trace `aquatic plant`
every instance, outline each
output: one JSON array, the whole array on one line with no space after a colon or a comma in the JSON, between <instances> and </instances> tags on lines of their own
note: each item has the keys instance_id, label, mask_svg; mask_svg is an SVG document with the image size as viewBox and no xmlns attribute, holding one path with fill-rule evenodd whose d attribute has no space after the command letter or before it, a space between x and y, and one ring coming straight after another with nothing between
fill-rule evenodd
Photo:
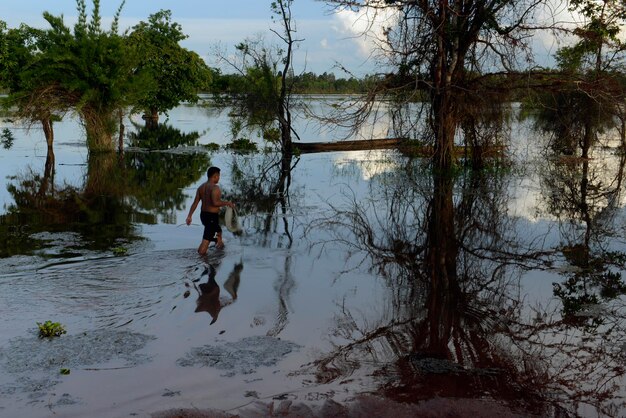
<instances>
[{"instance_id":1,"label":"aquatic plant","mask_svg":"<svg viewBox=\"0 0 626 418\"><path fill-rule=\"evenodd\" d=\"M201 145L209 151L219 151L220 147L220 145L215 143L211 143L207 144Z\"/></svg>"},{"instance_id":2,"label":"aquatic plant","mask_svg":"<svg viewBox=\"0 0 626 418\"><path fill-rule=\"evenodd\" d=\"M12 146L15 138L14 137L13 133L8 128L4 128L1 133L0 136L0 144L2 144L3 148L6 149L10 149Z\"/></svg>"},{"instance_id":3,"label":"aquatic plant","mask_svg":"<svg viewBox=\"0 0 626 418\"><path fill-rule=\"evenodd\" d=\"M121 247L116 247L112 249L113 254L116 256L122 256L127 254L128 250L126 247L125 247L119 246Z\"/></svg>"},{"instance_id":4,"label":"aquatic plant","mask_svg":"<svg viewBox=\"0 0 626 418\"><path fill-rule=\"evenodd\" d=\"M67 333L67 332L64 326L58 322L53 322L48 320L43 323L37 323L39 330L39 338L46 338L57 337Z\"/></svg>"},{"instance_id":5,"label":"aquatic plant","mask_svg":"<svg viewBox=\"0 0 626 418\"><path fill-rule=\"evenodd\" d=\"M237 152L244 153L258 152L258 147L256 143L247 138L241 138L232 141L231 143L226 145L226 148Z\"/></svg>"}]
</instances>

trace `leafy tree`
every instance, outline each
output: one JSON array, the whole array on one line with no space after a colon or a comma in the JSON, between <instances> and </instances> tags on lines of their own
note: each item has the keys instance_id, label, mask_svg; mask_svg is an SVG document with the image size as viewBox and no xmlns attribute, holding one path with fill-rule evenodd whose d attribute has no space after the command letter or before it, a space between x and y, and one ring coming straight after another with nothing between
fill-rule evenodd
<instances>
[{"instance_id":1,"label":"leafy tree","mask_svg":"<svg viewBox=\"0 0 626 418\"><path fill-rule=\"evenodd\" d=\"M110 151L115 148L111 137L117 128L117 119L126 107L137 101L143 86L148 82L136 68L136 55L128 46L123 37L117 34L119 17L124 1L115 14L110 30L101 29L100 0L93 0L93 9L90 19L87 14L85 0L77 0L78 21L72 30L64 24L63 19L44 12L43 16L51 28L33 35L34 47L29 43L32 38L24 37L32 31L28 28L22 28L24 57L28 65L13 74L18 82L14 86L15 92L23 99L36 104L42 102L34 99L41 98L50 100L51 104L37 105L31 109L51 110L56 108L73 109L79 114L86 129L89 152Z\"/></svg>"},{"instance_id":2,"label":"leafy tree","mask_svg":"<svg viewBox=\"0 0 626 418\"><path fill-rule=\"evenodd\" d=\"M625 46L620 39L620 23L626 19L626 8L620 3L613 0L576 0L571 3L571 10L580 12L586 19L586 23L574 30L577 40L574 44L558 49L556 56L558 71L551 75L553 88L540 90L536 95L536 103L529 104L539 109L536 115L536 127L553 135L552 145L555 150L568 154L573 154L580 149L582 158L588 158L592 144L596 143L598 134L609 128L615 128L617 119L624 120L625 109L623 104L626 90L623 84L623 71Z\"/></svg>"},{"instance_id":3,"label":"leafy tree","mask_svg":"<svg viewBox=\"0 0 626 418\"><path fill-rule=\"evenodd\" d=\"M171 21L171 10L162 10L149 16L148 22L141 22L133 28L132 32L129 36L129 42L139 53L138 67L148 73L154 82L138 102L137 106L144 112L147 125L156 124L158 120L158 114L169 110L178 105L181 101L196 102L198 99L197 92L208 88L211 78L211 72L199 55L180 46L179 42L187 37L182 31L182 27L177 23Z\"/></svg>"},{"instance_id":4,"label":"leafy tree","mask_svg":"<svg viewBox=\"0 0 626 418\"><path fill-rule=\"evenodd\" d=\"M623 64L623 54L625 46L620 39L620 25L626 24L626 6L623 1L615 0L571 0L570 5L570 10L580 12L586 19L586 23L581 27L576 28L574 32L580 39L574 46L561 49L561 58L567 57L570 63L580 68L582 67L593 68L595 72L599 73L617 65ZM561 67L564 63L564 59L560 59ZM589 61L585 66L584 60Z\"/></svg>"},{"instance_id":5,"label":"leafy tree","mask_svg":"<svg viewBox=\"0 0 626 418\"><path fill-rule=\"evenodd\" d=\"M79 19L72 35L61 19L44 12L44 17L50 24L54 33L58 33L58 37L44 50L46 55L42 62L49 70L43 70L46 79L58 82L65 91L66 95L80 115L86 129L88 144L90 151L109 151L113 149L112 135L117 127L116 119L119 111L136 100L135 94L140 90L136 84L141 80L133 71L136 66L136 56L128 49L124 38L117 34L118 20L124 1L115 16L110 30L106 31L101 28L99 9L99 0L93 0L94 5L91 20L87 19L85 0L78 0Z\"/></svg>"},{"instance_id":6,"label":"leafy tree","mask_svg":"<svg viewBox=\"0 0 626 418\"><path fill-rule=\"evenodd\" d=\"M26 120L30 123L41 123L46 138L48 149L52 147L54 138L53 127L53 120L57 119L69 106L60 98L55 84L50 84L41 78L32 76L31 69L37 62L41 55L40 46L46 42L47 32L22 25L18 28L8 29L5 22L0 22L0 86L8 91L10 97L4 102L6 106L16 109L16 116Z\"/></svg>"}]
</instances>

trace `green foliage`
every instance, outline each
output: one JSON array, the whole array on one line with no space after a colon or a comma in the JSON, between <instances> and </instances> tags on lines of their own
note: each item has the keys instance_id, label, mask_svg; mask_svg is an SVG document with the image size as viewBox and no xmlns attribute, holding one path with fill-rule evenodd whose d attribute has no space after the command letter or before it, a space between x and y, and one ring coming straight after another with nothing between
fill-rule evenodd
<instances>
[{"instance_id":1,"label":"green foliage","mask_svg":"<svg viewBox=\"0 0 626 418\"><path fill-rule=\"evenodd\" d=\"M240 43L235 48L242 53L242 62L246 63L243 69L243 75L232 88L230 92L235 101L234 106L234 114L242 115L245 120L244 124L258 126L262 129L268 129L275 126L280 97L281 78L278 72L278 65L280 60L278 51L265 45L262 40L258 39Z\"/></svg>"},{"instance_id":2,"label":"green foliage","mask_svg":"<svg viewBox=\"0 0 626 418\"><path fill-rule=\"evenodd\" d=\"M596 72L606 71L610 68L622 65L624 46L620 36L621 28L626 22L626 8L621 0L572 0L569 4L570 11L580 13L586 18L584 24L573 31L579 39L573 46L561 48L557 54L559 67L581 71L592 70Z\"/></svg>"},{"instance_id":3,"label":"green foliage","mask_svg":"<svg viewBox=\"0 0 626 418\"><path fill-rule=\"evenodd\" d=\"M69 375L71 371L70 370L69 368L61 368L60 370L60 374L63 375Z\"/></svg>"},{"instance_id":4,"label":"green foliage","mask_svg":"<svg viewBox=\"0 0 626 418\"><path fill-rule=\"evenodd\" d=\"M49 320L42 323L37 322L38 327L39 331L39 338L48 338L57 337L67 333L67 332L64 326L58 322L53 322Z\"/></svg>"},{"instance_id":5,"label":"green foliage","mask_svg":"<svg viewBox=\"0 0 626 418\"><path fill-rule=\"evenodd\" d=\"M100 1L94 0L91 18L87 15L85 0L76 0L79 18L72 31L61 18L44 11L43 16L50 28L44 30L36 30L25 26L9 31L3 37L11 52L11 59L0 68L2 84L8 87L15 103L23 109L23 113L33 120L49 118L52 113L72 108L78 112L85 126L90 151L109 151L114 149L112 135L116 131L118 112L136 101L143 87L149 84L149 80L137 68L137 57L123 37L116 33L121 5L109 31L101 28Z\"/></svg>"},{"instance_id":6,"label":"green foliage","mask_svg":"<svg viewBox=\"0 0 626 418\"><path fill-rule=\"evenodd\" d=\"M185 133L171 126L165 124L161 124L151 129L141 129L137 132L134 132L129 135L131 145L142 148L153 150L165 150L182 146L195 146L200 136L198 132Z\"/></svg>"},{"instance_id":7,"label":"green foliage","mask_svg":"<svg viewBox=\"0 0 626 418\"><path fill-rule=\"evenodd\" d=\"M377 79L373 76L366 76L361 79L353 77L345 78L337 77L332 73L325 72L318 75L312 72L305 72L301 74L288 74L287 80L293 87L293 93L298 94L357 94L366 93L371 84ZM245 89L245 75L237 74L222 74L218 69L213 69L213 75L210 88L210 91L215 94L234 94Z\"/></svg>"},{"instance_id":8,"label":"green foliage","mask_svg":"<svg viewBox=\"0 0 626 418\"><path fill-rule=\"evenodd\" d=\"M0 136L0 142L2 145L4 149L10 149L12 146L15 138L14 137L12 131L7 128L3 128L1 133Z\"/></svg>"},{"instance_id":9,"label":"green foliage","mask_svg":"<svg viewBox=\"0 0 626 418\"><path fill-rule=\"evenodd\" d=\"M240 138L232 141L230 144L226 145L226 148L235 151L239 153L253 153L258 151L258 147L256 143L252 141L247 138Z\"/></svg>"},{"instance_id":10,"label":"green foliage","mask_svg":"<svg viewBox=\"0 0 626 418\"><path fill-rule=\"evenodd\" d=\"M216 143L208 143L210 144L205 144L201 146L211 152L214 152L219 151L220 147L220 145Z\"/></svg>"},{"instance_id":11,"label":"green foliage","mask_svg":"<svg viewBox=\"0 0 626 418\"><path fill-rule=\"evenodd\" d=\"M2 104L7 108L11 108L15 115L30 122L38 121L50 118L54 111L64 111L68 107L61 98L57 97L55 85L49 83L37 73L36 69L42 56L41 48L49 41L50 35L45 31L22 25L18 28L7 29L5 24L0 24L0 50L4 57L0 61L0 86L9 93L9 97Z\"/></svg>"},{"instance_id":12,"label":"green foliage","mask_svg":"<svg viewBox=\"0 0 626 418\"><path fill-rule=\"evenodd\" d=\"M135 26L127 41L136 52L138 59L137 68L147 73L153 81L150 87L144 90L142 95L135 105L139 109L149 114L168 111L183 101L197 102L197 92L208 90L212 72L197 54L180 46L179 42L187 37L182 31L182 27L177 23L171 21L171 10L162 10L149 16L148 22L141 22Z\"/></svg>"},{"instance_id":13,"label":"green foliage","mask_svg":"<svg viewBox=\"0 0 626 418\"><path fill-rule=\"evenodd\" d=\"M303 94L347 94L366 93L368 78L367 76L360 80L354 77L344 78L338 78L332 73L324 73L317 75L311 72L307 72L293 76L294 93Z\"/></svg>"},{"instance_id":14,"label":"green foliage","mask_svg":"<svg viewBox=\"0 0 626 418\"><path fill-rule=\"evenodd\" d=\"M280 139L280 130L276 128L270 127L272 128L265 129L262 133L263 139L264 139L269 142L278 142Z\"/></svg>"},{"instance_id":15,"label":"green foliage","mask_svg":"<svg viewBox=\"0 0 626 418\"><path fill-rule=\"evenodd\" d=\"M112 251L115 256L123 256L127 255L128 251L127 247L119 246L117 247L112 248Z\"/></svg>"}]
</instances>

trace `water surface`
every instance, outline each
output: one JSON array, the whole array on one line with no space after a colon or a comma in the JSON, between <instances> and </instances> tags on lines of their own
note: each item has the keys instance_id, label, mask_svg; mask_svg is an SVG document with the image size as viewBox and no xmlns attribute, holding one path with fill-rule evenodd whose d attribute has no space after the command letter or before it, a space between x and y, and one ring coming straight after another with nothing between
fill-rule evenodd
<instances>
[{"instance_id":1,"label":"water surface","mask_svg":"<svg viewBox=\"0 0 626 418\"><path fill-rule=\"evenodd\" d=\"M394 151L342 152L303 155L288 162L293 170L281 173L281 158L272 153L239 154L202 146L228 143L228 112L196 106L183 106L170 112L168 123L185 146L159 150L133 146L122 156L88 156L79 124L71 118L57 124L53 166L40 132L5 123L17 136L13 148L0 151L1 190L0 311L5 323L0 339L0 414L10 416L109 416L144 415L171 408L212 408L234 412L258 402L290 400L316 406L327 400L350 403L358 393L374 394L390 401L425 405L437 398L441 409L456 402L495 404L507 414L547 416L566 414L621 416L624 412L625 313L623 272L626 262L624 240L623 161L612 142L597 148L591 161L546 157L523 125L516 125L510 159L482 172L462 171L454 176L434 175L424 163ZM200 257L195 252L202 233L198 212L191 227L183 224L196 190L210 165L221 166L223 195L237 203L244 234L240 237L225 231L226 249ZM68 333L52 341L37 339L36 323L50 319L65 324ZM326 131L301 121L304 140L323 140ZM135 133L137 120L129 120L127 130ZM380 136L389 131L379 120ZM60 375L60 368L70 368L70 375Z\"/></svg>"}]
</instances>

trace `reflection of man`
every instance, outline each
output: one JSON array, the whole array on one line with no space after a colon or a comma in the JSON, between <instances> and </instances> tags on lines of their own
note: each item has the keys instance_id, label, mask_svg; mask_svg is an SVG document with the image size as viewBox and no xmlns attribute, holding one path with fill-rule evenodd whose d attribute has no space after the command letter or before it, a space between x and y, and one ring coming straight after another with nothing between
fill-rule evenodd
<instances>
[{"instance_id":1,"label":"reflection of man","mask_svg":"<svg viewBox=\"0 0 626 418\"><path fill-rule=\"evenodd\" d=\"M202 276L208 275L207 283L202 283L194 286L199 295L196 301L196 307L195 312L208 312L212 318L211 324L216 323L220 310L224 307L232 304L237 297L237 292L240 281L240 273L243 269L243 263L237 263L224 284L224 287L228 292L232 298L231 300L220 299L220 288L215 279L217 271L215 267L211 264L203 271Z\"/></svg>"},{"instance_id":2,"label":"reflection of man","mask_svg":"<svg viewBox=\"0 0 626 418\"><path fill-rule=\"evenodd\" d=\"M203 275L208 273L208 279L207 283L202 283L197 286L193 284L199 294L196 304L197 304L195 312L208 312L212 318L211 324L216 322L219 312L221 309L221 304L219 299L220 289L215 280L216 270L212 264L201 274Z\"/></svg>"},{"instance_id":3,"label":"reflection of man","mask_svg":"<svg viewBox=\"0 0 626 418\"><path fill-rule=\"evenodd\" d=\"M210 242L215 242L217 248L222 248L224 245L222 239L222 231L219 222L218 214L222 206L235 207L234 203L221 200L221 191L218 185L220 178L220 169L217 167L210 167L207 171L208 181L202 184L197 190L195 198L190 209L185 223L190 226L192 219L192 215L201 200L202 202L200 216L202 223L205 227L202 241L198 249L198 253L203 255L207 252Z\"/></svg>"},{"instance_id":4,"label":"reflection of man","mask_svg":"<svg viewBox=\"0 0 626 418\"><path fill-rule=\"evenodd\" d=\"M237 292L240 282L240 275L243 268L243 263L236 263L232 272L229 274L228 278L224 284L224 287L228 292L231 296L233 300L237 300Z\"/></svg>"}]
</instances>

